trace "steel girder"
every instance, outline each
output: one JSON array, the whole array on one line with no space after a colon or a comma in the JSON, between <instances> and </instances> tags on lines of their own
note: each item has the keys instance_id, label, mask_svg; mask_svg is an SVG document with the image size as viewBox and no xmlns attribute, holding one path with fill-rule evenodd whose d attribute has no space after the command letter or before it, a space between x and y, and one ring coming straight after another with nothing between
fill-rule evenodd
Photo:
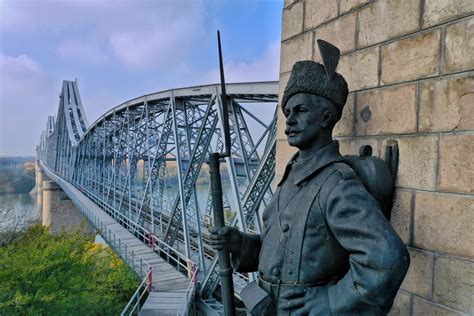
<instances>
[{"instance_id":1,"label":"steel girder","mask_svg":"<svg viewBox=\"0 0 474 316\"><path fill-rule=\"evenodd\" d=\"M209 153L222 150L222 105L219 85L211 85L169 90L133 99L108 111L93 124L88 126L75 82L64 81L57 117L49 117L46 131L42 134L40 144L40 159L46 164L85 193L92 196L114 216L125 218L125 225L134 233L139 226L144 228L195 261L201 268L201 288L203 297L209 297L217 285L216 262L215 253L207 243L207 227L212 224L212 217L209 211L209 194L205 205L200 205L196 184L206 178L206 161ZM225 203L228 207L228 224L239 226L243 230L260 231L260 220L258 214L272 192L271 184L274 177L276 122L277 82L228 84L227 88L232 147L232 154L223 160L225 179ZM256 107L266 107L266 115L256 115Z\"/></svg>"}]
</instances>

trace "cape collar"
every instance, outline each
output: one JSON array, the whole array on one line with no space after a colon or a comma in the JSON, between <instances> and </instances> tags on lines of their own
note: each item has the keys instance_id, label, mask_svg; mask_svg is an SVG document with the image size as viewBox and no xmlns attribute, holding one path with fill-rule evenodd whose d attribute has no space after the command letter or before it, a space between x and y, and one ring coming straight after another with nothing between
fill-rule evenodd
<instances>
[{"instance_id":1,"label":"cape collar","mask_svg":"<svg viewBox=\"0 0 474 316\"><path fill-rule=\"evenodd\" d=\"M299 152L294 155L286 166L284 174L281 180L278 184L279 187L285 182L291 170L293 174L294 185L298 185L302 184L305 180L311 177L316 173L326 166L332 163L336 162L340 162L344 160L339 151L339 143L336 141L332 141L332 142L318 151L311 157L302 161L298 161Z\"/></svg>"}]
</instances>

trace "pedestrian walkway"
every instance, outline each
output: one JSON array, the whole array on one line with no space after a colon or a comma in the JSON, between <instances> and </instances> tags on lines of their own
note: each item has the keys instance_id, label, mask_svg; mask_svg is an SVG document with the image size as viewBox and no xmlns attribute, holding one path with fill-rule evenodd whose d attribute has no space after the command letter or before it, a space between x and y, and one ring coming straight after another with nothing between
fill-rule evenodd
<instances>
[{"instance_id":1,"label":"pedestrian walkway","mask_svg":"<svg viewBox=\"0 0 474 316\"><path fill-rule=\"evenodd\" d=\"M190 300L194 292L194 269L191 261L152 235L151 240L152 247L148 246L99 207L81 191L65 180L57 176L42 164L44 172L64 190L75 204L88 218L91 223L99 230L101 235L122 259L129 264L134 271L142 278L147 278L147 288L151 291L141 310L140 315L174 315L185 314ZM150 238L145 236L143 231L138 231L134 231L143 238ZM164 260L157 252L167 255ZM141 301L138 296L137 302Z\"/></svg>"}]
</instances>

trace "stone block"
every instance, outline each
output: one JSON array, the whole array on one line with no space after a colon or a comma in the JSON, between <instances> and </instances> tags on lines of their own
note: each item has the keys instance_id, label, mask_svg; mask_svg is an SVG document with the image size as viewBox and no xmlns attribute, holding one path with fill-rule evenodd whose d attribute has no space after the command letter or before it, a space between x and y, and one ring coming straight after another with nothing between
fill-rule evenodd
<instances>
[{"instance_id":1,"label":"stone block","mask_svg":"<svg viewBox=\"0 0 474 316\"><path fill-rule=\"evenodd\" d=\"M350 11L361 7L371 2L374 2L371 0L341 0L340 2L340 6L339 10L341 15Z\"/></svg>"},{"instance_id":2,"label":"stone block","mask_svg":"<svg viewBox=\"0 0 474 316\"><path fill-rule=\"evenodd\" d=\"M285 8L291 5L292 5L298 1L296 0L284 0L284 6Z\"/></svg>"},{"instance_id":3,"label":"stone block","mask_svg":"<svg viewBox=\"0 0 474 316\"><path fill-rule=\"evenodd\" d=\"M348 97L347 101L343 109L343 112L341 118L334 128L333 133L334 137L343 136L353 136L353 128L354 124L353 123L354 101L355 97L354 98L354 93L350 93Z\"/></svg>"},{"instance_id":4,"label":"stone block","mask_svg":"<svg viewBox=\"0 0 474 316\"><path fill-rule=\"evenodd\" d=\"M434 254L431 252L421 250L414 248L409 247L410 259L410 266L406 276L400 288L411 293L419 295L424 297L429 298L431 294L431 290L433 274L432 275L434 260Z\"/></svg>"},{"instance_id":5,"label":"stone block","mask_svg":"<svg viewBox=\"0 0 474 316\"><path fill-rule=\"evenodd\" d=\"M391 215L390 223L396 231L405 244L411 245L411 237L413 225L412 220L413 209L412 208L412 202L414 198L414 195L412 191L398 189L395 193L395 197Z\"/></svg>"},{"instance_id":6,"label":"stone block","mask_svg":"<svg viewBox=\"0 0 474 316\"><path fill-rule=\"evenodd\" d=\"M474 130L474 71L465 76L446 78L439 80L431 80L420 83L420 97L419 120L419 131L426 132L451 131L458 130Z\"/></svg>"},{"instance_id":7,"label":"stone block","mask_svg":"<svg viewBox=\"0 0 474 316\"><path fill-rule=\"evenodd\" d=\"M471 0L424 0L423 23L423 28L429 27L435 25L472 13L474 10L474 2Z\"/></svg>"},{"instance_id":8,"label":"stone block","mask_svg":"<svg viewBox=\"0 0 474 316\"><path fill-rule=\"evenodd\" d=\"M455 192L474 193L474 160L473 156L474 152L474 134L460 135L452 135L446 136L442 135L440 140L439 187L439 191L450 192Z\"/></svg>"},{"instance_id":9,"label":"stone block","mask_svg":"<svg viewBox=\"0 0 474 316\"><path fill-rule=\"evenodd\" d=\"M474 69L474 17L446 27L445 44L445 58L444 71L448 73Z\"/></svg>"},{"instance_id":10,"label":"stone block","mask_svg":"<svg viewBox=\"0 0 474 316\"><path fill-rule=\"evenodd\" d=\"M292 68L295 62L302 60L312 60L313 32L307 32L302 35L292 39L282 42L281 47L280 72L282 74L291 71Z\"/></svg>"},{"instance_id":11,"label":"stone block","mask_svg":"<svg viewBox=\"0 0 474 316\"><path fill-rule=\"evenodd\" d=\"M415 247L437 252L442 253L470 258L474 258L474 235L472 232L472 223L474 223L474 197L461 195L447 194L428 192L416 192L415 197L414 226L414 238L413 243Z\"/></svg>"},{"instance_id":12,"label":"stone block","mask_svg":"<svg viewBox=\"0 0 474 316\"><path fill-rule=\"evenodd\" d=\"M390 84L434 76L439 74L440 47L440 32L437 30L427 33L420 34L410 38L397 41L383 46L381 54L381 84Z\"/></svg>"},{"instance_id":13,"label":"stone block","mask_svg":"<svg viewBox=\"0 0 474 316\"><path fill-rule=\"evenodd\" d=\"M339 63L338 72L344 76L347 82L350 91L355 91L367 88L377 87L378 83L378 71L379 49L378 47L373 47L368 49L357 51L347 55L342 56Z\"/></svg>"},{"instance_id":14,"label":"stone block","mask_svg":"<svg viewBox=\"0 0 474 316\"><path fill-rule=\"evenodd\" d=\"M277 178L281 178L283 176L285 169L285 167L288 162L293 155L297 152L297 148L289 146L287 141L285 140L277 140L276 149L276 159L275 174Z\"/></svg>"},{"instance_id":15,"label":"stone block","mask_svg":"<svg viewBox=\"0 0 474 316\"><path fill-rule=\"evenodd\" d=\"M433 293L433 299L440 304L448 306L466 313L470 313L474 312L474 262L446 256L440 256L435 259Z\"/></svg>"},{"instance_id":16,"label":"stone block","mask_svg":"<svg viewBox=\"0 0 474 316\"><path fill-rule=\"evenodd\" d=\"M412 295L409 293L402 291L398 291L397 295L396 296L392 307L389 313L387 314L390 316L411 316L410 312L411 310Z\"/></svg>"},{"instance_id":17,"label":"stone block","mask_svg":"<svg viewBox=\"0 0 474 316\"><path fill-rule=\"evenodd\" d=\"M305 5L304 28L306 30L316 27L325 22L337 17L338 11L338 7L337 0L306 0Z\"/></svg>"},{"instance_id":18,"label":"stone block","mask_svg":"<svg viewBox=\"0 0 474 316\"><path fill-rule=\"evenodd\" d=\"M443 316L460 316L463 314L444 307L433 302L414 295L413 302L412 315Z\"/></svg>"},{"instance_id":19,"label":"stone block","mask_svg":"<svg viewBox=\"0 0 474 316\"><path fill-rule=\"evenodd\" d=\"M434 190L436 187L436 172L437 164L438 138L435 136L413 136L411 137L403 137L387 139L382 143L382 148L385 148L387 141L390 141L394 139L398 142L400 155L399 160L398 174L396 183L397 187L404 188L430 190Z\"/></svg>"},{"instance_id":20,"label":"stone block","mask_svg":"<svg viewBox=\"0 0 474 316\"><path fill-rule=\"evenodd\" d=\"M419 15L420 9L419 0L406 1L400 0L393 0L389 1L378 1L368 6L359 12L359 24L358 47L365 47L371 45L393 38L416 31L419 27Z\"/></svg>"},{"instance_id":21,"label":"stone block","mask_svg":"<svg viewBox=\"0 0 474 316\"><path fill-rule=\"evenodd\" d=\"M318 38L329 42L339 48L342 54L355 49L355 41L356 19L356 13L355 13L338 18L335 20L316 29L315 28L314 34L315 32L314 51L315 55L314 59L320 61L321 59L317 42Z\"/></svg>"},{"instance_id":22,"label":"stone block","mask_svg":"<svg viewBox=\"0 0 474 316\"><path fill-rule=\"evenodd\" d=\"M292 6L284 9L283 11L282 26L282 40L285 40L293 36L300 34L303 30L303 3L297 3Z\"/></svg>"},{"instance_id":23,"label":"stone block","mask_svg":"<svg viewBox=\"0 0 474 316\"><path fill-rule=\"evenodd\" d=\"M369 145L372 147L374 156L379 156L380 149L379 146L379 142L377 138L373 137L359 137L355 138L346 138L338 139L339 143L340 151L342 155L359 155L359 150L362 145Z\"/></svg>"},{"instance_id":24,"label":"stone block","mask_svg":"<svg viewBox=\"0 0 474 316\"><path fill-rule=\"evenodd\" d=\"M357 94L356 105L355 131L356 135L375 135L386 134L409 133L416 132L417 124L416 93L416 84L409 84L392 88L371 90L368 92L362 92Z\"/></svg>"}]
</instances>

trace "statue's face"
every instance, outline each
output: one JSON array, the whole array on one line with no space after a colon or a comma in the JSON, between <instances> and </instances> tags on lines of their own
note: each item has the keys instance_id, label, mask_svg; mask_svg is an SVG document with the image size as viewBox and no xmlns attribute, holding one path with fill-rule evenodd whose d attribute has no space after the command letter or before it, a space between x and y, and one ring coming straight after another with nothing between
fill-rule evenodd
<instances>
[{"instance_id":1,"label":"statue's face","mask_svg":"<svg viewBox=\"0 0 474 316\"><path fill-rule=\"evenodd\" d=\"M309 149L316 144L321 130L322 116L327 109L325 106L327 100L321 97L315 95L304 93L298 93L291 97L288 101L283 111L286 118L286 126L285 133L287 136L289 145L296 147L301 150Z\"/></svg>"}]
</instances>

